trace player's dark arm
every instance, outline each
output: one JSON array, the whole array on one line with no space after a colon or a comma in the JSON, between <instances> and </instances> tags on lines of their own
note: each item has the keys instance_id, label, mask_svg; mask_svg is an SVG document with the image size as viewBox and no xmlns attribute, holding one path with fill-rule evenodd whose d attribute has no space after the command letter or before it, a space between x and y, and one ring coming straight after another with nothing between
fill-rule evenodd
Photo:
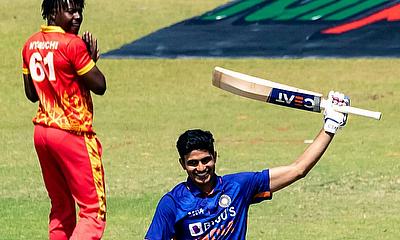
<instances>
[{"instance_id":1,"label":"player's dark arm","mask_svg":"<svg viewBox=\"0 0 400 240\"><path fill-rule=\"evenodd\" d=\"M35 102L39 100L39 98L37 94L36 90L34 86L33 81L30 75L31 74L23 74L24 84L25 94L26 96L31 102Z\"/></svg>"},{"instance_id":2,"label":"player's dark arm","mask_svg":"<svg viewBox=\"0 0 400 240\"><path fill-rule=\"evenodd\" d=\"M102 95L105 93L106 89L106 81L105 77L101 71L96 67L98 66L94 66L91 70L81 76L82 79L86 87L94 93L98 95Z\"/></svg>"},{"instance_id":3,"label":"player's dark arm","mask_svg":"<svg viewBox=\"0 0 400 240\"><path fill-rule=\"evenodd\" d=\"M306 176L308 173L316 164L326 150L333 138L334 134L328 133L322 129L318 135L313 142L296 161L289 165L273 168L270 169L270 188L271 192L275 192Z\"/></svg>"},{"instance_id":4,"label":"player's dark arm","mask_svg":"<svg viewBox=\"0 0 400 240\"><path fill-rule=\"evenodd\" d=\"M106 81L104 76L97 67L96 65L95 67L85 74L83 76L86 87L96 94L101 95L103 95L106 90ZM89 32L87 31L83 33L82 38L86 45L86 47L90 56L94 62L97 62L100 56L99 51L97 39Z\"/></svg>"}]
</instances>

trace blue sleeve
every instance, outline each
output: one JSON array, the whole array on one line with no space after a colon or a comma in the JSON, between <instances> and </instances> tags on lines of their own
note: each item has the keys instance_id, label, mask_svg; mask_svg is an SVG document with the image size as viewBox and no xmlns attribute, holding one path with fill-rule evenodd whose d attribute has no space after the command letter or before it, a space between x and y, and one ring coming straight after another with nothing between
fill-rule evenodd
<instances>
[{"instance_id":1,"label":"blue sleeve","mask_svg":"<svg viewBox=\"0 0 400 240\"><path fill-rule=\"evenodd\" d=\"M272 199L272 194L270 190L270 184L269 169L259 172L244 172L232 175L231 175L236 182L240 184L242 193L245 197L248 204L252 204L262 202L260 201Z\"/></svg>"},{"instance_id":2,"label":"blue sleeve","mask_svg":"<svg viewBox=\"0 0 400 240\"><path fill-rule=\"evenodd\" d=\"M175 234L175 230L174 228L176 216L176 210L175 203L171 196L170 197L168 194L163 196L158 204L151 224L145 237L145 239L152 240L169 240L173 238Z\"/></svg>"},{"instance_id":3,"label":"blue sleeve","mask_svg":"<svg viewBox=\"0 0 400 240\"><path fill-rule=\"evenodd\" d=\"M251 187L252 185L253 192L251 195L251 203L258 203L264 200L268 200L272 199L272 193L270 190L270 180L269 169L268 169L261 172L256 172L252 178L251 183Z\"/></svg>"}]
</instances>

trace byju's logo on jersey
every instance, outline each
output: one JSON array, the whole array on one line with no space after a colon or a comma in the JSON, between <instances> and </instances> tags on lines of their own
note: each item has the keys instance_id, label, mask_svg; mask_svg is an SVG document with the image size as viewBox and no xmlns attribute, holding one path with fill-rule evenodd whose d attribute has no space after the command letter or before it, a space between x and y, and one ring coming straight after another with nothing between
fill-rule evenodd
<instances>
[{"instance_id":1,"label":"byju's logo on jersey","mask_svg":"<svg viewBox=\"0 0 400 240\"><path fill-rule=\"evenodd\" d=\"M223 194L223 196L222 194L219 200L219 206L223 208L226 208L230 206L231 202L231 198L227 195Z\"/></svg>"},{"instance_id":2,"label":"byju's logo on jersey","mask_svg":"<svg viewBox=\"0 0 400 240\"><path fill-rule=\"evenodd\" d=\"M219 229L223 228L224 226L228 227L228 221L233 221L233 219L237 214L234 206L230 206L232 207L226 208L216 216L212 219L206 222L202 223L203 222L198 222L190 224L188 226L191 236L195 237L201 235L205 233L209 233L211 230L210 229L218 228ZM225 200L222 201L227 203L230 202L230 197L226 198L227 197L220 197ZM228 195L224 195L222 196L226 196Z\"/></svg>"},{"instance_id":3,"label":"byju's logo on jersey","mask_svg":"<svg viewBox=\"0 0 400 240\"><path fill-rule=\"evenodd\" d=\"M192 237L193 236L198 236L204 233L202 225L203 224L199 222L197 223L189 224L189 229Z\"/></svg>"}]
</instances>

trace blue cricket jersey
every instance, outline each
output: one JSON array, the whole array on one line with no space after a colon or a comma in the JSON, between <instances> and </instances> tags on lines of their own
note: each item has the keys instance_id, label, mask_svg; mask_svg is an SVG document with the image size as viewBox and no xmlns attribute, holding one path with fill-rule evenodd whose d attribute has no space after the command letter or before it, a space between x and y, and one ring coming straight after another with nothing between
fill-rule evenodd
<instances>
[{"instance_id":1,"label":"blue cricket jersey","mask_svg":"<svg viewBox=\"0 0 400 240\"><path fill-rule=\"evenodd\" d=\"M247 221L248 211L250 204L257 203L267 199L271 199L269 171L268 169L261 172L245 172L215 177L216 184L212 193L206 196L190 179L179 184L161 198L154 215L153 220L147 233L145 239L153 240L187 239L200 239L204 240L219 239L245 239L247 228Z\"/></svg>"}]
</instances>

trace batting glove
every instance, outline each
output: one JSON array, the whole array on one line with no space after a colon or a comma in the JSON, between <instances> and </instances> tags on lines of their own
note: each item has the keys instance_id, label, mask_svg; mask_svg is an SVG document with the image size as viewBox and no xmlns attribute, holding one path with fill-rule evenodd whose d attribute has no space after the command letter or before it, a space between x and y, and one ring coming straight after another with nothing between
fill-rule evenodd
<instances>
[{"instance_id":1,"label":"batting glove","mask_svg":"<svg viewBox=\"0 0 400 240\"><path fill-rule=\"evenodd\" d=\"M337 130L344 126L346 125L348 114L343 113L335 111L334 108L335 105L340 106L349 106L350 104L350 98L346 96L342 93L331 91L330 91L328 95L327 103L328 101L328 103L324 111L324 130L327 132L335 134Z\"/></svg>"}]
</instances>

